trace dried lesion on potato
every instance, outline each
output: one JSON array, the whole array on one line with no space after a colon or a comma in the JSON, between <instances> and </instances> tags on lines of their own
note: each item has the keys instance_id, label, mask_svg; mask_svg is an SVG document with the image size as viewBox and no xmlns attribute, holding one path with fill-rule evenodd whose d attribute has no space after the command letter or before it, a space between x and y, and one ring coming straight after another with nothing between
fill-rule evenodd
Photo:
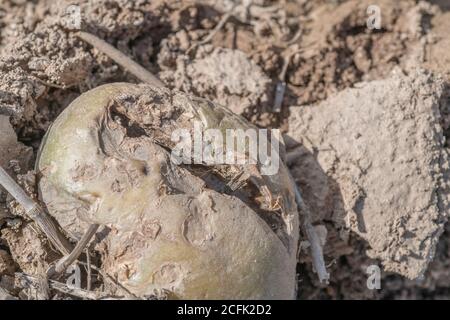
<instances>
[{"instance_id":1,"label":"dried lesion on potato","mask_svg":"<svg viewBox=\"0 0 450 320\"><path fill-rule=\"evenodd\" d=\"M175 179L171 175L176 174L178 179L188 173L181 174L180 170L185 170L194 176L200 178L204 184L203 188L207 188L239 198L257 213L277 235L288 248L289 233L285 218L289 211L294 209L292 204L293 200L290 193L285 181L278 181L282 175L274 178L261 175L260 165L207 165L183 164L176 168L170 163L169 154L175 143L171 139L171 134L175 129L186 128L193 132L193 121L201 121L205 128L218 128L224 131L229 128L241 128L246 129L254 127L226 109L203 99L191 97L187 101L175 103L166 103L174 99L172 95L164 91L155 93L150 90L142 90L141 94L122 94L112 100L99 121L99 144L104 152L108 154L121 155L127 159L127 163L141 161L142 172L137 171L136 174L145 174L145 160L136 160L136 154L132 154L144 145L143 140L155 142L167 155L167 163L163 164L162 178L167 182L161 185L159 189L176 190L191 188L192 182L188 181L174 183ZM241 179L236 190L230 187L237 179Z\"/></svg>"}]
</instances>

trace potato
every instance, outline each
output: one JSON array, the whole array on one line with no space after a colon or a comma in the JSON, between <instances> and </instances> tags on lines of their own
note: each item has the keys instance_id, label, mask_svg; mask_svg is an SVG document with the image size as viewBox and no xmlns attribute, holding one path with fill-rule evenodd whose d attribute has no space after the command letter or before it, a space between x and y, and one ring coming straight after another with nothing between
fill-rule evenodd
<instances>
[{"instance_id":1,"label":"potato","mask_svg":"<svg viewBox=\"0 0 450 320\"><path fill-rule=\"evenodd\" d=\"M144 297L163 290L170 292L170 297L185 299L293 299L296 295L296 272L299 219L291 181L286 168L282 162L277 174L272 176L262 176L249 165L175 165L169 154L174 145L170 138L174 129L185 128L192 131L194 121L202 121L204 128L216 127L223 131L227 128L252 128L246 121L227 110L208 101L178 92L145 85L116 83L98 87L81 95L59 116L47 133L38 156L37 169L43 176L39 183L40 195L50 212L70 235L77 238L84 232L88 224L97 223L108 227L103 240L105 248L102 259L102 270L116 277L120 283L136 295ZM247 183L234 191L229 188L231 180L240 171L251 172Z\"/></svg>"}]
</instances>

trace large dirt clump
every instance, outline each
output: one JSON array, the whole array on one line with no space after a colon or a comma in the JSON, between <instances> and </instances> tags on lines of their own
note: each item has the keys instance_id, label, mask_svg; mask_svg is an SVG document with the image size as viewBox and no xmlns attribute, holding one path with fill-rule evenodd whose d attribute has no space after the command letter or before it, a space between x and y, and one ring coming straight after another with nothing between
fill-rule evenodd
<instances>
[{"instance_id":1,"label":"large dirt clump","mask_svg":"<svg viewBox=\"0 0 450 320\"><path fill-rule=\"evenodd\" d=\"M424 72L419 71L407 76L398 73L385 80L363 83L354 89L348 89L316 106L291 108L289 123L289 136L302 144L297 149L298 159L292 170L305 195L307 201L314 209L316 220L333 220L338 227L350 229L368 242L370 249L366 252L370 257L382 260L385 271L392 271L413 279L422 275L433 258L437 242L447 219L447 211L449 207L449 160L441 123L440 109L445 88L442 80Z\"/></svg>"}]
</instances>

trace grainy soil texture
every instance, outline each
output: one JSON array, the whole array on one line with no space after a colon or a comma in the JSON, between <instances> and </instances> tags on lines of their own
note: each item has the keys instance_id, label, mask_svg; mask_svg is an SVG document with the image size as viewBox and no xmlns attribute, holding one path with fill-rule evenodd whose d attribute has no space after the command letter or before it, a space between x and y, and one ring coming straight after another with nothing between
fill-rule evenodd
<instances>
[{"instance_id":1,"label":"grainy soil texture","mask_svg":"<svg viewBox=\"0 0 450 320\"><path fill-rule=\"evenodd\" d=\"M450 299L450 146L450 1L444 0L188 0L184 1L166 0L0 0L0 164L31 198L42 205L60 226L61 230L74 246L92 222L101 226L70 271L55 275L49 272L62 255L9 192L0 187L0 299L98 299L107 297L159 299L172 298L249 298L346 299ZM179 167L169 164L165 140L178 125L189 123L189 106L198 104L186 95L207 99L224 108L221 116L241 124L235 114L247 120L246 125L282 131L282 157L285 169L266 185L240 186L243 178L229 168L216 167L213 175L203 167ZM78 36L79 30L99 37L158 77L167 89L130 86L130 92L107 91L114 98L96 118L106 129L88 141L103 150L102 154L72 153L99 165L81 165L55 189L50 187L52 163L65 161L47 156L41 146L58 137L56 130L66 125L61 117L75 112L80 130L89 124L86 91L115 82L140 83L138 78L107 55ZM330 281L319 281L308 235L302 228L304 216L297 213L290 183L296 184L310 212L309 218L322 253ZM73 198L72 188L98 188L92 181L100 181L112 191L107 197L96 191ZM68 135L59 148L76 148L79 138ZM142 200L145 214L114 217L114 213L137 210ZM150 157L155 160L142 168L136 159ZM182 222L174 213L190 211ZM146 187L145 200L134 191ZM267 200L271 193L278 193L280 198ZM80 109L68 108L75 99ZM150 143L144 137L151 137L158 143ZM163 263L168 255L173 262Z\"/></svg>"}]
</instances>

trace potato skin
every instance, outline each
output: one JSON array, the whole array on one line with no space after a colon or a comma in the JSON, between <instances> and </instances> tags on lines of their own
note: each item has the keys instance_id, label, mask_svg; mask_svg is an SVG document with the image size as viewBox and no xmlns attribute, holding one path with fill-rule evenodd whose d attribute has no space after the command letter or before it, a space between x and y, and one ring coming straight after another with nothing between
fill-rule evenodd
<instances>
[{"instance_id":1,"label":"potato skin","mask_svg":"<svg viewBox=\"0 0 450 320\"><path fill-rule=\"evenodd\" d=\"M148 86L120 83L100 86L81 95L58 117L47 134L41 147L37 168L44 175L39 184L41 196L52 214L70 234L79 236L89 223L98 223L109 227L109 232L103 241L105 247L102 268L110 274L116 276L123 285L138 296L146 296L162 290L169 291L172 298L189 299L293 299L296 294L296 259L298 236L298 216L291 188L280 181L287 200L285 217L289 226L284 243L257 213L237 197L206 188L202 180L185 169L175 166L170 160L167 152L146 136L128 136L107 111L115 97L139 95L145 90L158 97L154 101L184 105L190 101L185 94ZM279 175L286 175L284 166ZM107 140L113 147L105 146ZM194 106L183 107L188 110Z\"/></svg>"}]
</instances>

